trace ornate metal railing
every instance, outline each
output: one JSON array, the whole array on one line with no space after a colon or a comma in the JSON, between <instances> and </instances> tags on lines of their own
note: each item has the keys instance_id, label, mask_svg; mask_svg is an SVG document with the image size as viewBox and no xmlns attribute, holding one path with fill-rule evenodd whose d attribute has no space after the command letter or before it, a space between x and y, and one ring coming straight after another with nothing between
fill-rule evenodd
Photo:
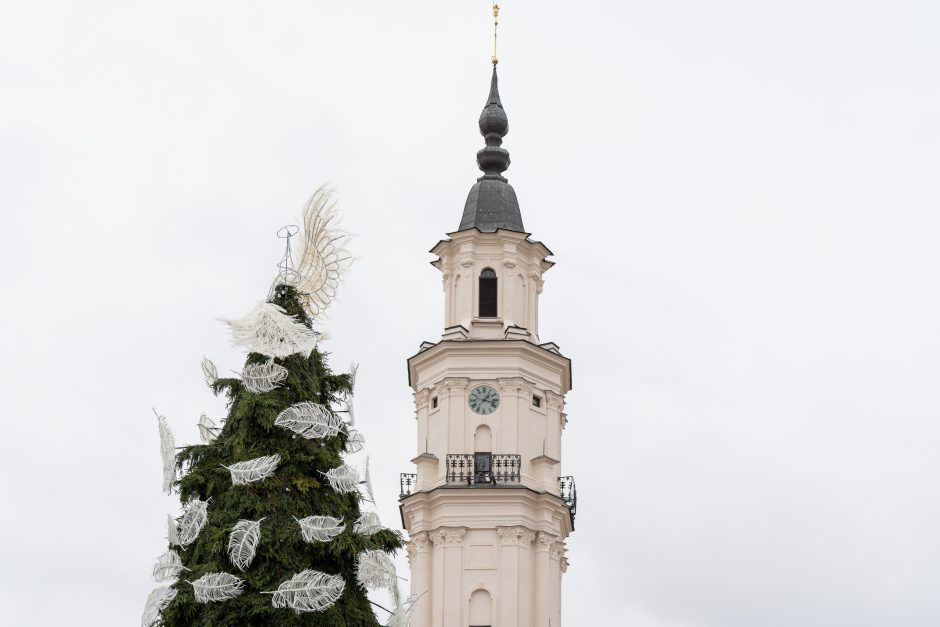
<instances>
[{"instance_id":1,"label":"ornate metal railing","mask_svg":"<svg viewBox=\"0 0 940 627\"><path fill-rule=\"evenodd\" d=\"M447 454L446 459L446 469L445 476L447 484L486 485L511 484L519 484L521 477L521 455L509 454L476 453L472 454Z\"/></svg>"},{"instance_id":2,"label":"ornate metal railing","mask_svg":"<svg viewBox=\"0 0 940 627\"><path fill-rule=\"evenodd\" d=\"M573 476L558 477L558 484L559 494L561 498L569 508L573 517L575 516L577 507L577 497L575 481Z\"/></svg>"},{"instance_id":3,"label":"ornate metal railing","mask_svg":"<svg viewBox=\"0 0 940 627\"><path fill-rule=\"evenodd\" d=\"M417 475L410 473L400 473L400 498L407 497L413 493L417 482Z\"/></svg>"}]
</instances>

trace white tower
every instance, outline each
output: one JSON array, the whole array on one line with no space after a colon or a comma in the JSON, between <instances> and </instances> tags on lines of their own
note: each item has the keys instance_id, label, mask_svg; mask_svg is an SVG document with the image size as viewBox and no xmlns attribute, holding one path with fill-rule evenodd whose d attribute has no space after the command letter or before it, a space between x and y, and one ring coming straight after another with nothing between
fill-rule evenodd
<instances>
[{"instance_id":1,"label":"white tower","mask_svg":"<svg viewBox=\"0 0 940 627\"><path fill-rule=\"evenodd\" d=\"M561 578L566 569L565 540L573 530L576 500L573 478L561 476L561 437L566 422L564 399L571 386L570 362L553 343L539 343L538 303L551 251L525 233L515 192L502 175L511 162L501 140L508 132L508 119L500 101L495 64L491 90L479 124L487 145L476 156L483 175L470 191L459 228L431 250L440 258L432 264L443 273L445 330L439 343L425 342L408 362L409 382L414 391L417 425L416 474L402 474L401 511L404 525L411 538L408 546L412 593L423 594L412 620L412 627L560 627Z\"/></svg>"}]
</instances>

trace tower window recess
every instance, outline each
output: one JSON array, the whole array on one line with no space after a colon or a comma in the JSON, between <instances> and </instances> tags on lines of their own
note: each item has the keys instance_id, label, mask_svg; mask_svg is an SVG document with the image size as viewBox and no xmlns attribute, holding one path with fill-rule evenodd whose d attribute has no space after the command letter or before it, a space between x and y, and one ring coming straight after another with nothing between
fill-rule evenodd
<instances>
[{"instance_id":1,"label":"tower window recess","mask_svg":"<svg viewBox=\"0 0 940 627\"><path fill-rule=\"evenodd\" d=\"M486 268L481 273L479 279L479 318L493 318L497 317L497 303L498 281L496 272L490 268Z\"/></svg>"},{"instance_id":2,"label":"tower window recess","mask_svg":"<svg viewBox=\"0 0 940 627\"><path fill-rule=\"evenodd\" d=\"M540 408L542 405L542 397L533 394L532 399L532 405L537 408Z\"/></svg>"},{"instance_id":3,"label":"tower window recess","mask_svg":"<svg viewBox=\"0 0 940 627\"><path fill-rule=\"evenodd\" d=\"M432 409L434 409L438 408L438 397L436 396L431 398L431 405Z\"/></svg>"}]
</instances>

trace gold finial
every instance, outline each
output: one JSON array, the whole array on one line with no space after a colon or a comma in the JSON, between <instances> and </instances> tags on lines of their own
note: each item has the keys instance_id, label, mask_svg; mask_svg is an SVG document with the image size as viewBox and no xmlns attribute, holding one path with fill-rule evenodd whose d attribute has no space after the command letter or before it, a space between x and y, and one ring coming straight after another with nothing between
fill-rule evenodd
<instances>
[{"instance_id":1,"label":"gold finial","mask_svg":"<svg viewBox=\"0 0 940 627\"><path fill-rule=\"evenodd\" d=\"M495 1L493 4L494 32L494 44L492 62L494 66L498 64L497 49L498 28L500 7Z\"/></svg>"}]
</instances>

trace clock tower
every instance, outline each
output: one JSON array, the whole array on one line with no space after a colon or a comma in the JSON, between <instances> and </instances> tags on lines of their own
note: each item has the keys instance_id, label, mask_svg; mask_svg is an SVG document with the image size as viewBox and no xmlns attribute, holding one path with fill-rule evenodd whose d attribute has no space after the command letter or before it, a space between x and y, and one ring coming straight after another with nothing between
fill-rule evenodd
<instances>
[{"instance_id":1,"label":"clock tower","mask_svg":"<svg viewBox=\"0 0 940 627\"><path fill-rule=\"evenodd\" d=\"M402 474L400 507L404 526L410 535L408 547L412 594L422 594L412 618L412 627L560 627L561 578L566 569L565 540L574 528L576 497L574 481L561 471L561 438L567 419L564 410L565 395L571 389L571 364L554 343L540 341L538 308L544 273L551 268L551 250L525 232L516 193L503 175L511 161L501 142L508 132L508 118L500 100L495 61L491 89L478 124L486 144L476 157L483 174L471 188L458 229L431 249L438 259L431 264L442 274L444 298L444 330L439 342L424 342L408 363L409 383L414 391L417 430L415 472Z\"/></svg>"}]
</instances>

